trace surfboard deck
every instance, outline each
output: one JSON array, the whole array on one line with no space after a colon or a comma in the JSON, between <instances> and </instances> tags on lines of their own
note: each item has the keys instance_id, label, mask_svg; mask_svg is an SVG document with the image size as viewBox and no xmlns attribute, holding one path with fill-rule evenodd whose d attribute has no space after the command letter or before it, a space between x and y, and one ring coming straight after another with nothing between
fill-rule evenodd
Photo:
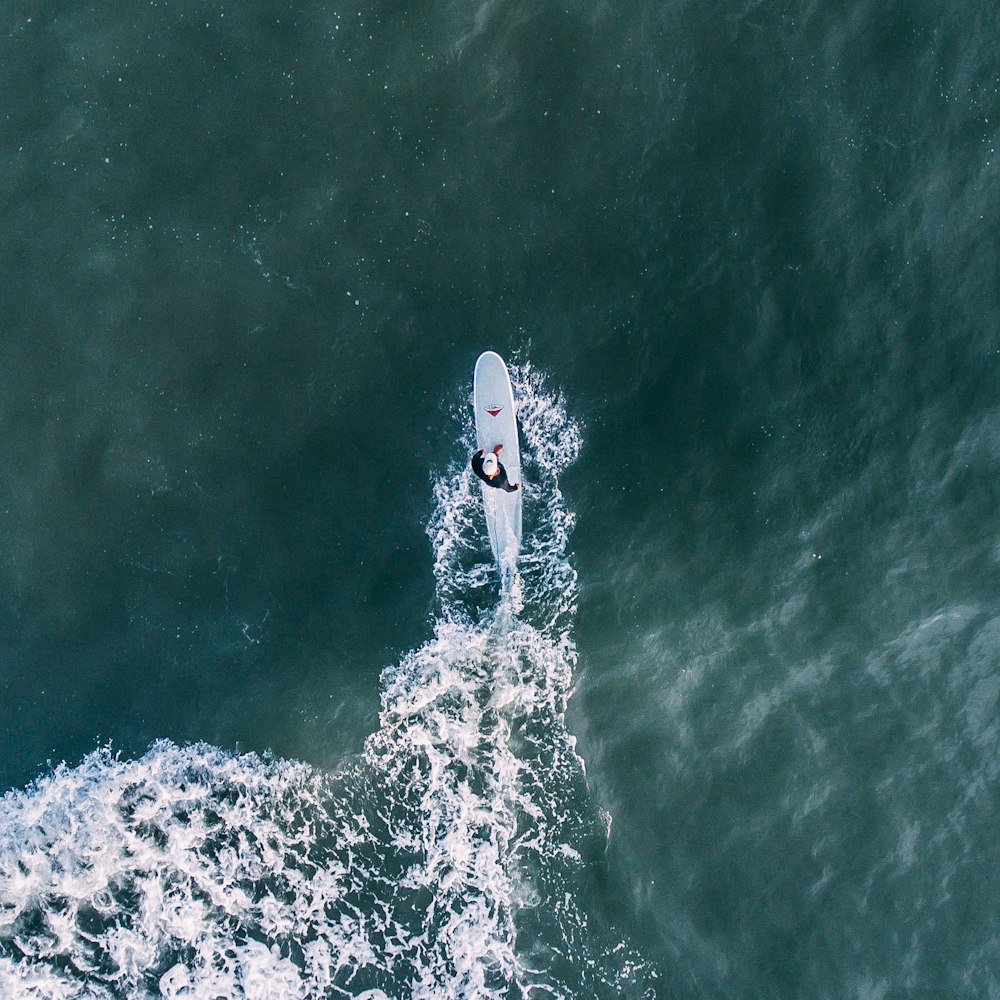
<instances>
[{"instance_id":1,"label":"surfboard deck","mask_svg":"<svg viewBox=\"0 0 1000 1000\"><path fill-rule=\"evenodd\" d=\"M498 444L504 445L499 457L511 484L521 484L521 467L515 404L510 378L504 361L492 350L480 355L475 367L473 396L474 400L477 447L490 452ZM510 493L486 485L480 481L488 532L493 552L503 576L514 569L520 545L522 525L522 490Z\"/></svg>"}]
</instances>

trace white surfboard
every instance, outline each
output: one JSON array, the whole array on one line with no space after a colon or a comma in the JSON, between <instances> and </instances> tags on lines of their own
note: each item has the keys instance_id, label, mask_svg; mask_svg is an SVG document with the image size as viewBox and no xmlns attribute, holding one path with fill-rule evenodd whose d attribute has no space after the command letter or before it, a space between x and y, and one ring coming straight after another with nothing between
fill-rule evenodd
<instances>
[{"instance_id":1,"label":"white surfboard","mask_svg":"<svg viewBox=\"0 0 1000 1000\"><path fill-rule=\"evenodd\" d=\"M477 447L490 452L499 444L504 445L499 457L511 484L521 484L521 468L515 405L509 374L503 360L495 352L487 351L480 356L476 364L474 378L474 399ZM515 567L521 539L522 521L522 491L507 492L481 483L487 527L492 549L504 579Z\"/></svg>"}]
</instances>

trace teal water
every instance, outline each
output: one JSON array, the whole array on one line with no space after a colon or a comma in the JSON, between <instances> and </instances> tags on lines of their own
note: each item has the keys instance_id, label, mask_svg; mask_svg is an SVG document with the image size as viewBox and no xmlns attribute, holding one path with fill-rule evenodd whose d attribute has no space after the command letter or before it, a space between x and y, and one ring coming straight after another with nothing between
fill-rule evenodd
<instances>
[{"instance_id":1,"label":"teal water","mask_svg":"<svg viewBox=\"0 0 1000 1000\"><path fill-rule=\"evenodd\" d=\"M0 37L4 105L0 149L2 340L0 483L0 783L0 995L42 997L997 997L1000 637L1000 325L997 14L984 5L731 3L319 7L156 2L128 11L8 4ZM518 588L503 600L467 474L472 365L490 347L511 361L520 401L525 468L525 545Z\"/></svg>"}]
</instances>

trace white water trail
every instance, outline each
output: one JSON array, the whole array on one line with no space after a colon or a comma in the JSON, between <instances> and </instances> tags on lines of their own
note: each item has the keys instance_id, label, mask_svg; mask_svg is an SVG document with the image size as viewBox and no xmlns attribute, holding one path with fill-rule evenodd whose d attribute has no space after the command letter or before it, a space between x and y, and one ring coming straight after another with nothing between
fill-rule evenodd
<instances>
[{"instance_id":1,"label":"white water trail","mask_svg":"<svg viewBox=\"0 0 1000 1000\"><path fill-rule=\"evenodd\" d=\"M429 526L437 591L434 638L384 671L380 723L361 756L330 777L303 764L224 752L213 747L157 743L138 761L122 761L105 748L0 800L0 997L169 998L501 998L541 996L652 996L651 975L620 941L607 942L589 930L573 890L586 868L582 854L602 846L607 827L587 796L582 766L563 721L576 653L570 630L576 606L576 575L566 555L572 517L558 488L558 475L578 454L581 434L538 375L525 365L512 368L524 440L526 526L518 574L502 592L466 464L472 443L434 483L436 507Z\"/></svg>"}]
</instances>

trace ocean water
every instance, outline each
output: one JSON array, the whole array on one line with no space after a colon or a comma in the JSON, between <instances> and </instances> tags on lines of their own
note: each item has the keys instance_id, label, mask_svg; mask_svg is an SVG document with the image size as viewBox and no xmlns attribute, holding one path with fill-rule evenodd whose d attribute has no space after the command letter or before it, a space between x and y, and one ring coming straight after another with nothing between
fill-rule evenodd
<instances>
[{"instance_id":1,"label":"ocean water","mask_svg":"<svg viewBox=\"0 0 1000 1000\"><path fill-rule=\"evenodd\" d=\"M126 8L13 1L0 24L0 304L0 794L0 997L51 998L858 998L1000 998L1000 245L999 11L974 3L507 3L347 6L157 1ZM472 446L471 368L489 347L508 358L519 403L524 464L525 540L514 587L501 591L466 462Z\"/></svg>"}]
</instances>

